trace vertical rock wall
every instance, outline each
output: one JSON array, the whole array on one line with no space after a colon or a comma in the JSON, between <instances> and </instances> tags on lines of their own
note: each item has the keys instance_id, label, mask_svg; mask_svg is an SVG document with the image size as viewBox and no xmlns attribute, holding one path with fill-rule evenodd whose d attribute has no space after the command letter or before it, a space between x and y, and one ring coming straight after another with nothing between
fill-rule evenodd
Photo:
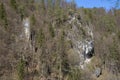
<instances>
[{"instance_id":1,"label":"vertical rock wall","mask_svg":"<svg viewBox=\"0 0 120 80\"><path fill-rule=\"evenodd\" d=\"M70 24L67 26L71 26L71 29L67 30L66 33L67 31L67 35L66 39L71 41L73 45L73 49L74 49L76 53L74 54L79 54L79 60L80 58L79 62L79 66L83 69L87 63L88 64L90 62L92 55L93 57L94 51L94 41L93 36L94 38L92 30L92 25L90 24L82 24L82 19L79 19L77 15L75 14L72 15L70 15L69 18L68 23Z\"/></svg>"}]
</instances>

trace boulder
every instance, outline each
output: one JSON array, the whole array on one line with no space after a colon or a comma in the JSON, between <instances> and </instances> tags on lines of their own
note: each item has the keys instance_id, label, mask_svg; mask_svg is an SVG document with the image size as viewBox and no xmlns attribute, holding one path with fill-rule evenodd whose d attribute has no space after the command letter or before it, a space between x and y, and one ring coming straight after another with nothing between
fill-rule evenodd
<instances>
[{"instance_id":1,"label":"boulder","mask_svg":"<svg viewBox=\"0 0 120 80\"><path fill-rule=\"evenodd\" d=\"M102 69L100 68L96 68L95 71L95 76L98 77L102 74Z\"/></svg>"}]
</instances>

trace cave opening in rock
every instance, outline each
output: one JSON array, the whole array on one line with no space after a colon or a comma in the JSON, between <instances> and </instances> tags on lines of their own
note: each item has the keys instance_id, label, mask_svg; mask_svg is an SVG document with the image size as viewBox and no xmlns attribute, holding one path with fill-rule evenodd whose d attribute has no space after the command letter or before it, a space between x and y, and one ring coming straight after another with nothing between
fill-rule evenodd
<instances>
[{"instance_id":1,"label":"cave opening in rock","mask_svg":"<svg viewBox=\"0 0 120 80\"><path fill-rule=\"evenodd\" d=\"M93 57L94 55L94 48L92 48L92 50L85 55L86 59L87 57L88 59Z\"/></svg>"}]
</instances>

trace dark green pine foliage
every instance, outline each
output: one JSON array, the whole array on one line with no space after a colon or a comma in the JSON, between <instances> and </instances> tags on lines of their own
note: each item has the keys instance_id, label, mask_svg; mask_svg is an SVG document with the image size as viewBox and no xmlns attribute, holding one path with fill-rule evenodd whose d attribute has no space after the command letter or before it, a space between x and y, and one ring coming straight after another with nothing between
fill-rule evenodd
<instances>
[{"instance_id":1,"label":"dark green pine foliage","mask_svg":"<svg viewBox=\"0 0 120 80\"><path fill-rule=\"evenodd\" d=\"M25 61L22 59L21 59L18 64L18 70L17 68L18 74L18 76L19 80L23 80L25 75L25 69L24 71L25 67Z\"/></svg>"},{"instance_id":2,"label":"dark green pine foliage","mask_svg":"<svg viewBox=\"0 0 120 80\"><path fill-rule=\"evenodd\" d=\"M7 20L7 15L5 10L4 5L3 3L0 3L0 20L2 23L3 24L6 26L8 25Z\"/></svg>"},{"instance_id":3,"label":"dark green pine foliage","mask_svg":"<svg viewBox=\"0 0 120 80\"><path fill-rule=\"evenodd\" d=\"M45 37L45 36L42 29L40 29L40 33L39 31L37 39L40 46L41 47L42 47Z\"/></svg>"},{"instance_id":4,"label":"dark green pine foliage","mask_svg":"<svg viewBox=\"0 0 120 80\"><path fill-rule=\"evenodd\" d=\"M13 9L17 10L17 5L16 0L10 0L10 3Z\"/></svg>"},{"instance_id":5,"label":"dark green pine foliage","mask_svg":"<svg viewBox=\"0 0 120 80\"><path fill-rule=\"evenodd\" d=\"M54 29L51 25L49 28L49 29L51 36L54 37L55 35Z\"/></svg>"}]
</instances>

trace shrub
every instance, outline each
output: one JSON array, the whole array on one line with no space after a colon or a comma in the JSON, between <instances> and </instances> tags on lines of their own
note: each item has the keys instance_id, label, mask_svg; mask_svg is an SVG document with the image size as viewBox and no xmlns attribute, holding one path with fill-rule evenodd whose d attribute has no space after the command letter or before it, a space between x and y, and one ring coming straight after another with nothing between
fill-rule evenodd
<instances>
[{"instance_id":1,"label":"shrub","mask_svg":"<svg viewBox=\"0 0 120 80\"><path fill-rule=\"evenodd\" d=\"M110 16L103 16L101 19L101 23L99 24L102 24L107 32L111 33L115 31L116 22L115 22L114 18L113 18Z\"/></svg>"},{"instance_id":2,"label":"shrub","mask_svg":"<svg viewBox=\"0 0 120 80\"><path fill-rule=\"evenodd\" d=\"M4 6L4 4L2 3L0 3L0 19L4 25L8 25L7 21L6 12Z\"/></svg>"},{"instance_id":3,"label":"shrub","mask_svg":"<svg viewBox=\"0 0 120 80\"><path fill-rule=\"evenodd\" d=\"M120 30L119 32L118 30L117 35L118 40L120 40Z\"/></svg>"},{"instance_id":4,"label":"shrub","mask_svg":"<svg viewBox=\"0 0 120 80\"><path fill-rule=\"evenodd\" d=\"M21 59L18 64L18 71L17 69L18 73L18 76L19 80L23 80L24 79L25 71L24 72L25 66L25 61L22 59Z\"/></svg>"},{"instance_id":5,"label":"shrub","mask_svg":"<svg viewBox=\"0 0 120 80\"><path fill-rule=\"evenodd\" d=\"M21 18L22 21L25 15L25 6L21 5L17 8L19 9L19 13Z\"/></svg>"},{"instance_id":6,"label":"shrub","mask_svg":"<svg viewBox=\"0 0 120 80\"><path fill-rule=\"evenodd\" d=\"M110 46L109 51L110 49L110 55L109 56L110 58L113 62L118 60L119 59L119 55L118 46L116 42L114 40L114 43Z\"/></svg>"},{"instance_id":7,"label":"shrub","mask_svg":"<svg viewBox=\"0 0 120 80\"><path fill-rule=\"evenodd\" d=\"M54 29L51 25L49 28L49 31L52 37L56 36L55 35Z\"/></svg>"},{"instance_id":8,"label":"shrub","mask_svg":"<svg viewBox=\"0 0 120 80\"><path fill-rule=\"evenodd\" d=\"M33 14L30 18L31 25L35 25L36 21L35 16Z\"/></svg>"},{"instance_id":9,"label":"shrub","mask_svg":"<svg viewBox=\"0 0 120 80\"><path fill-rule=\"evenodd\" d=\"M41 47L44 41L45 37L45 36L43 32L41 28L40 31L38 34L38 35L37 39L40 46Z\"/></svg>"},{"instance_id":10,"label":"shrub","mask_svg":"<svg viewBox=\"0 0 120 80\"><path fill-rule=\"evenodd\" d=\"M68 80L81 80L81 73L80 69L76 68L72 69L71 69L69 74L68 75Z\"/></svg>"},{"instance_id":11,"label":"shrub","mask_svg":"<svg viewBox=\"0 0 120 80\"><path fill-rule=\"evenodd\" d=\"M10 4L13 9L17 10L17 6L18 6L16 2L16 0L10 0Z\"/></svg>"},{"instance_id":12,"label":"shrub","mask_svg":"<svg viewBox=\"0 0 120 80\"><path fill-rule=\"evenodd\" d=\"M78 65L80 61L79 60L79 54L78 54L72 49L71 48L68 52L68 59L70 64L74 66L74 65Z\"/></svg>"}]
</instances>

